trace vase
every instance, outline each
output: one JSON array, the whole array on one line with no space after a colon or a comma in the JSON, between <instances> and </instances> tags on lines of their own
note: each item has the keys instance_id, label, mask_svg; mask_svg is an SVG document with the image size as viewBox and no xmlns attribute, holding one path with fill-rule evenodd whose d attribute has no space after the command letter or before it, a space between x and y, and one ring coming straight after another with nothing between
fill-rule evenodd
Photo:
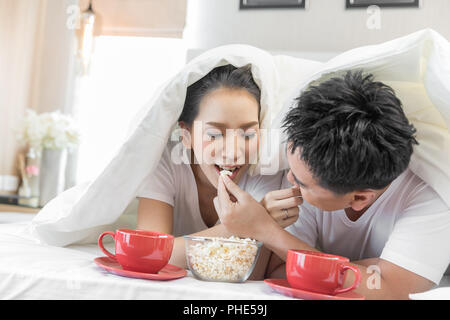
<instances>
[{"instance_id":1,"label":"vase","mask_svg":"<svg viewBox=\"0 0 450 320\"><path fill-rule=\"evenodd\" d=\"M34 207L39 207L39 198L40 190L39 192L40 170L40 159L41 161L40 151L36 149L31 147L28 151L26 155L25 164L25 177L22 177L22 184L19 190L19 205Z\"/></svg>"},{"instance_id":2,"label":"vase","mask_svg":"<svg viewBox=\"0 0 450 320\"><path fill-rule=\"evenodd\" d=\"M66 149L43 149L42 154L40 176L40 190L39 205L42 207L59 194L64 191L65 183L65 171L67 155Z\"/></svg>"},{"instance_id":3,"label":"vase","mask_svg":"<svg viewBox=\"0 0 450 320\"><path fill-rule=\"evenodd\" d=\"M67 159L65 173L65 186L64 190L70 189L76 185L77 176L78 160L78 149L72 149L67 151Z\"/></svg>"}]
</instances>

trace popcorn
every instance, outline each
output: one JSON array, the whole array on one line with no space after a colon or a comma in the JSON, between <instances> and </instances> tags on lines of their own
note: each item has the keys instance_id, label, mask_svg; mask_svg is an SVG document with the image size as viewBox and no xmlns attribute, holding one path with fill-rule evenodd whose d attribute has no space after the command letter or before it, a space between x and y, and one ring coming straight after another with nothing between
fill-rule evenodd
<instances>
[{"instance_id":1,"label":"popcorn","mask_svg":"<svg viewBox=\"0 0 450 320\"><path fill-rule=\"evenodd\" d=\"M232 176L233 173L231 171L225 170L221 170L220 173L221 176L228 175L228 176Z\"/></svg>"},{"instance_id":2,"label":"popcorn","mask_svg":"<svg viewBox=\"0 0 450 320\"><path fill-rule=\"evenodd\" d=\"M258 246L256 240L248 239L241 239L233 236L229 238L221 238L219 237L205 238L209 240L196 243L190 246L189 250L187 251L191 269L201 277L206 280L227 281L239 281L245 277L251 269L258 252Z\"/></svg>"}]
</instances>

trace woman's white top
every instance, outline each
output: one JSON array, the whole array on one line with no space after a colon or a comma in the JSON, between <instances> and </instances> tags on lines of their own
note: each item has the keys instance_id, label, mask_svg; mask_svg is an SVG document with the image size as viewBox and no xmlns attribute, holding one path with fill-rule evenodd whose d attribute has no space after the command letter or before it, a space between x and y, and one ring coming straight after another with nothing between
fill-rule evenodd
<instances>
[{"instance_id":1,"label":"woman's white top","mask_svg":"<svg viewBox=\"0 0 450 320\"><path fill-rule=\"evenodd\" d=\"M157 167L153 172L146 177L140 186L137 195L138 198L147 198L161 201L167 203L173 207L173 236L179 236L186 235L198 232L208 228L202 219L199 206L197 185L190 165L181 143L169 143L165 150ZM269 191L280 189L283 174L283 170L275 175L265 176L258 175L252 176L246 174L242 177L238 185L252 196L259 202Z\"/></svg>"}]
</instances>

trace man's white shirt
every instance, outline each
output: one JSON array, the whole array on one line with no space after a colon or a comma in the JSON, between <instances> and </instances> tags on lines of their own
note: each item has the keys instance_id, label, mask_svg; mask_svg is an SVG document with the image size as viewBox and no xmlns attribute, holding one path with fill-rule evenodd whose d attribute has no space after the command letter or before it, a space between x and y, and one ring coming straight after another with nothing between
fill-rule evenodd
<instances>
[{"instance_id":1,"label":"man's white shirt","mask_svg":"<svg viewBox=\"0 0 450 320\"><path fill-rule=\"evenodd\" d=\"M364 214L355 221L351 221L347 216L344 210L330 212L321 210L305 202L300 208L300 213L298 221L285 229L311 246L316 247L325 252L347 257L352 261L370 258L381 258L430 280L438 285L450 262L450 210L434 190L407 168L368 209ZM286 172L282 182L282 188L288 188L292 186L288 181Z\"/></svg>"}]
</instances>

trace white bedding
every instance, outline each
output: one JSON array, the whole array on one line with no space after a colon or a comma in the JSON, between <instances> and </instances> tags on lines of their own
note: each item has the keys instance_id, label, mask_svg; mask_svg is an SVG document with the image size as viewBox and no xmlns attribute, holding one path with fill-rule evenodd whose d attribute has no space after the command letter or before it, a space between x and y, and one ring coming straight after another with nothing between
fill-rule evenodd
<instances>
[{"instance_id":1,"label":"white bedding","mask_svg":"<svg viewBox=\"0 0 450 320\"><path fill-rule=\"evenodd\" d=\"M0 224L14 223L19 222L31 221L35 214L16 212L0 212Z\"/></svg>"},{"instance_id":2,"label":"white bedding","mask_svg":"<svg viewBox=\"0 0 450 320\"><path fill-rule=\"evenodd\" d=\"M68 190L50 202L36 217L31 224L31 232L17 233L24 230L24 224L5 224L0 215L0 298L7 299L230 299L288 299L273 291L261 281L232 284L201 282L191 277L165 282L123 278L103 272L92 260L101 254L93 242L100 233L116 223L132 200L141 181L156 165L172 131L183 105L186 87L217 66L230 63L236 66L251 64L255 80L263 85L261 104L264 115L263 128L279 128L284 112L290 105L290 95L295 96L311 82L344 70L362 68L374 74L378 80L391 83L405 103L405 111L415 126L419 128L418 137L420 144L415 150L411 163L413 171L434 188L446 203L450 205L450 161L450 43L432 30L424 30L383 44L353 49L323 64L285 56L273 56L256 48L236 45L222 47L212 50L193 61L163 88L143 110L142 118L136 121L135 129L121 149L95 181L82 184ZM450 287L431 292L440 297L450 297ZM280 154L275 147L271 156L276 157ZM411 296L416 299L427 297L423 294ZM441 283L448 286L450 282L445 279ZM416 101L426 101L425 105Z\"/></svg>"},{"instance_id":3,"label":"white bedding","mask_svg":"<svg viewBox=\"0 0 450 320\"><path fill-rule=\"evenodd\" d=\"M25 221L17 223L0 224L0 299L108 299L130 300L134 299L183 300L211 299L218 300L267 300L292 299L274 291L262 281L249 281L239 284L212 282L206 282L195 279L189 271L185 278L167 281L157 281L127 278L108 273L94 263L92 259L103 255L96 244L74 245L66 247L56 247L38 243L24 231L28 225ZM449 277L444 277L439 288L420 294L410 295L414 299L450 299L450 281ZM109 250L113 251L113 242L105 244Z\"/></svg>"},{"instance_id":4,"label":"white bedding","mask_svg":"<svg viewBox=\"0 0 450 320\"><path fill-rule=\"evenodd\" d=\"M350 69L361 69L374 75L376 80L389 83L402 99L404 110L410 121L417 129L417 138L419 145L415 147L409 168L435 190L449 207L450 205L450 130L450 42L432 30L423 30L403 37L380 44L358 48L345 52L324 63L285 56L274 56L263 50L248 45L229 45L209 50L193 60L161 88L132 122L129 137L99 176L92 181L79 184L63 193L48 203L33 220L31 230L38 241L57 246L93 243L101 232L115 225L122 227L119 220L135 198L143 179L155 169L163 151L171 137L184 104L187 87L216 67L228 63L237 66L251 65L252 75L261 90L261 129L273 129L269 134L261 136L258 163L250 167L250 173L272 174L288 167L285 155L285 138L280 130L285 115L300 92L316 81L321 81Z\"/></svg>"},{"instance_id":5,"label":"white bedding","mask_svg":"<svg viewBox=\"0 0 450 320\"><path fill-rule=\"evenodd\" d=\"M262 281L249 281L239 284L200 281L196 279L188 272L188 277L167 281L157 281L127 278L108 273L99 267L93 261L95 257L104 256L95 244L58 247L38 243L25 233L26 222L12 224L0 224L0 299L118 299L122 300L135 299L183 300L210 299L224 300L233 299L265 300L270 299L291 299L275 292ZM113 243L106 243L107 248L113 252Z\"/></svg>"}]
</instances>

